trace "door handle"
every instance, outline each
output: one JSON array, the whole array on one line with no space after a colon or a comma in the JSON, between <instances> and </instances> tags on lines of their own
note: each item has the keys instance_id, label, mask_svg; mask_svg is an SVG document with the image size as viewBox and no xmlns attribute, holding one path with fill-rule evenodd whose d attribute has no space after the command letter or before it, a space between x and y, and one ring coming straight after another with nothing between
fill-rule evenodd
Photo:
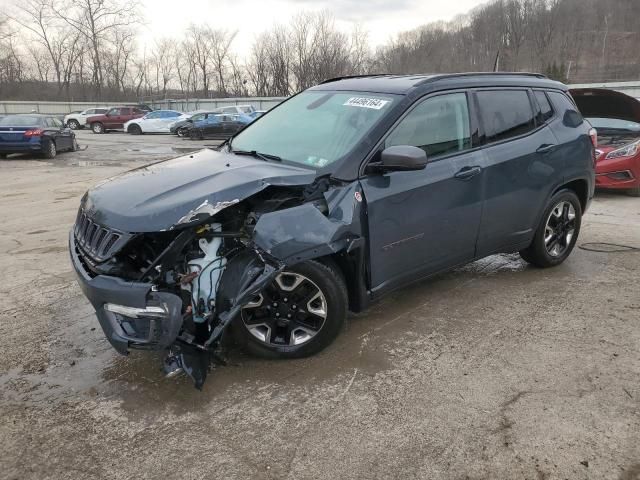
<instances>
[{"instance_id":1,"label":"door handle","mask_svg":"<svg viewBox=\"0 0 640 480\"><path fill-rule=\"evenodd\" d=\"M535 151L538 153L543 154L547 154L551 152L555 149L556 145L554 144L543 144Z\"/></svg>"},{"instance_id":2,"label":"door handle","mask_svg":"<svg viewBox=\"0 0 640 480\"><path fill-rule=\"evenodd\" d=\"M481 173L481 167L477 166L472 166L474 167L467 166L458 171L454 176L455 178L465 180L469 179Z\"/></svg>"}]
</instances>

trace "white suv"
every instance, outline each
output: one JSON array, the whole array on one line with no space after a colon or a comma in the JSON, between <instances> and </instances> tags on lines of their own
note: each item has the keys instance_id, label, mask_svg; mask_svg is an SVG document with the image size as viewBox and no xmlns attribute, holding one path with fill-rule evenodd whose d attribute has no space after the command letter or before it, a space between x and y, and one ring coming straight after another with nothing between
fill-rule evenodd
<instances>
[{"instance_id":1,"label":"white suv","mask_svg":"<svg viewBox=\"0 0 640 480\"><path fill-rule=\"evenodd\" d=\"M256 110L252 105L233 105L235 106L220 107L214 110L217 112L228 114L240 114L247 115L251 116Z\"/></svg>"},{"instance_id":2,"label":"white suv","mask_svg":"<svg viewBox=\"0 0 640 480\"><path fill-rule=\"evenodd\" d=\"M98 108L93 108L87 109L79 113L73 113L69 114L64 117L64 124L73 130L84 128L87 118L94 115L98 115L106 113L110 108L100 107Z\"/></svg>"}]
</instances>

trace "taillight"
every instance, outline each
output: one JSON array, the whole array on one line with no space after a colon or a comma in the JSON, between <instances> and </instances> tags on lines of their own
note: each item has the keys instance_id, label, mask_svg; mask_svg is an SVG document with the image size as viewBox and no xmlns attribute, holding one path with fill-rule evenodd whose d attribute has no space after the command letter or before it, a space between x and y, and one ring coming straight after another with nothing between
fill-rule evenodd
<instances>
[{"instance_id":1,"label":"taillight","mask_svg":"<svg viewBox=\"0 0 640 480\"><path fill-rule=\"evenodd\" d=\"M598 144L598 138L597 131L595 128L591 128L589 131L589 135L593 144L594 148L597 148Z\"/></svg>"},{"instance_id":2,"label":"taillight","mask_svg":"<svg viewBox=\"0 0 640 480\"><path fill-rule=\"evenodd\" d=\"M40 129L34 129L30 130L27 130L24 134L25 137L37 137L42 135L43 131Z\"/></svg>"}]
</instances>

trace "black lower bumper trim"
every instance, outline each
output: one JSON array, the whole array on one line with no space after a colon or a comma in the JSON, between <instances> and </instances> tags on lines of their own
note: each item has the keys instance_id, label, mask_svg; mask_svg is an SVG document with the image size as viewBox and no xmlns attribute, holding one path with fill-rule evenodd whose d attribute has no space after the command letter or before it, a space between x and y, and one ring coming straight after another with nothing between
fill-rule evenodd
<instances>
[{"instance_id":1,"label":"black lower bumper trim","mask_svg":"<svg viewBox=\"0 0 640 480\"><path fill-rule=\"evenodd\" d=\"M100 275L91 277L79 256L72 230L69 237L69 248L72 264L76 273L79 286L94 308L100 324L109 342L120 353L126 355L129 348L146 349L164 349L175 341L182 326L182 299L173 293L152 291L152 285L148 283L132 282L115 277ZM149 306L163 306L167 312L166 318L129 318L103 309L106 303L142 308Z\"/></svg>"}]
</instances>

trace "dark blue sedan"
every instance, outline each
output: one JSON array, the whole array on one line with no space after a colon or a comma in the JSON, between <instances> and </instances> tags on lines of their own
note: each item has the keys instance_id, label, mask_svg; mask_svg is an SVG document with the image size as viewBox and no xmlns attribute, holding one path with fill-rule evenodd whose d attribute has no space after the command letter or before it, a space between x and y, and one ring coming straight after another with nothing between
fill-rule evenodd
<instances>
[{"instance_id":1,"label":"dark blue sedan","mask_svg":"<svg viewBox=\"0 0 640 480\"><path fill-rule=\"evenodd\" d=\"M0 119L0 158L6 158L7 154L18 153L36 153L41 154L46 158L54 158L59 151L75 151L79 148L73 131L64 127L63 123L56 116L35 114L25 114L23 115L9 115Z\"/></svg>"}]
</instances>

